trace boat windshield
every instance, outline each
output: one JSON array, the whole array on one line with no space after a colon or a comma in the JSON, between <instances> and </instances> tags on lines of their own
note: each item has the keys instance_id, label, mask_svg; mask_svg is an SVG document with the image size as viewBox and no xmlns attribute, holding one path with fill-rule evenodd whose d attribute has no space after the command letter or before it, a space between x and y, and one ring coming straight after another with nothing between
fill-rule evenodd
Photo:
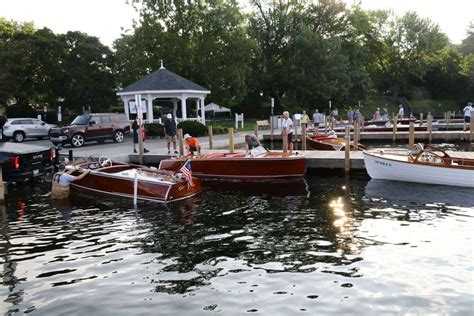
<instances>
[{"instance_id":1,"label":"boat windshield","mask_svg":"<svg viewBox=\"0 0 474 316\"><path fill-rule=\"evenodd\" d=\"M91 116L84 115L80 115L76 117L71 124L72 125L87 125L89 121L90 117Z\"/></svg>"},{"instance_id":2,"label":"boat windshield","mask_svg":"<svg viewBox=\"0 0 474 316\"><path fill-rule=\"evenodd\" d=\"M267 152L265 148L263 146L260 146L256 147L250 150L249 153L252 156L257 156L263 154Z\"/></svg>"}]
</instances>

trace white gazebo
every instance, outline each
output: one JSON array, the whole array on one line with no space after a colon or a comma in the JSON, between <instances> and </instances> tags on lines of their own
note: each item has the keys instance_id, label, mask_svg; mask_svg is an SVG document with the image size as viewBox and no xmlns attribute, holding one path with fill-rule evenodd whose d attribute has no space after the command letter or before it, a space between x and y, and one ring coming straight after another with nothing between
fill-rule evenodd
<instances>
[{"instance_id":1,"label":"white gazebo","mask_svg":"<svg viewBox=\"0 0 474 316\"><path fill-rule=\"evenodd\" d=\"M133 83L117 92L117 94L123 100L125 113L130 120L130 115L139 112L141 108L142 113L146 113L146 122L153 122L153 100L158 99L163 99L173 101L173 115L178 121L189 120L198 120L205 124L205 107L204 102L205 98L211 91L178 75L165 69L162 62L161 67L145 77ZM196 113L200 113L197 118L189 118L187 115L187 109L186 105L188 100L194 101L196 108ZM181 104L181 118L177 118L176 112L179 100ZM141 101L141 107L137 108L136 104Z\"/></svg>"}]
</instances>

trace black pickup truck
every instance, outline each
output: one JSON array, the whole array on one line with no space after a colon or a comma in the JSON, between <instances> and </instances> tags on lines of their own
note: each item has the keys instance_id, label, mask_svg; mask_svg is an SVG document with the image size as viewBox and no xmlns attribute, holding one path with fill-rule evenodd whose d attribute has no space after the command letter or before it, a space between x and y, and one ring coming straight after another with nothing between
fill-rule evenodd
<instances>
[{"instance_id":1,"label":"black pickup truck","mask_svg":"<svg viewBox=\"0 0 474 316\"><path fill-rule=\"evenodd\" d=\"M4 143L0 143L0 160L2 167L3 180L7 182L24 182L42 175L51 170L52 170L55 157L55 153L54 149L40 146L8 142Z\"/></svg>"}]
</instances>

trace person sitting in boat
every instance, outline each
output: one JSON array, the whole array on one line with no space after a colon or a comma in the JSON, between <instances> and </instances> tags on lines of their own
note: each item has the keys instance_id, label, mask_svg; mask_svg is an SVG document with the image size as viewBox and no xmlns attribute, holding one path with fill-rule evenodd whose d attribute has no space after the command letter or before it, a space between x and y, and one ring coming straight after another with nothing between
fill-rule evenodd
<instances>
[{"instance_id":1,"label":"person sitting in boat","mask_svg":"<svg viewBox=\"0 0 474 316\"><path fill-rule=\"evenodd\" d=\"M78 176L72 176L71 174L74 170L65 172L65 165L61 163L58 167L58 172L54 174L52 184L52 198L57 200L66 199L69 197L70 188L69 186L71 182L75 181L80 180L86 176L91 170L88 170L80 175Z\"/></svg>"},{"instance_id":2,"label":"person sitting in boat","mask_svg":"<svg viewBox=\"0 0 474 316\"><path fill-rule=\"evenodd\" d=\"M246 153L247 153L252 149L256 147L261 146L261 144L255 134L245 134L245 139Z\"/></svg>"},{"instance_id":3,"label":"person sitting in boat","mask_svg":"<svg viewBox=\"0 0 474 316\"><path fill-rule=\"evenodd\" d=\"M184 138L187 151L188 151L188 155L194 156L196 151L197 151L199 155L201 152L201 147L199 141L196 137L193 137L188 134L185 134L183 138Z\"/></svg>"},{"instance_id":4,"label":"person sitting in boat","mask_svg":"<svg viewBox=\"0 0 474 316\"><path fill-rule=\"evenodd\" d=\"M337 138L337 135L335 131L331 129L330 131L329 129L327 136L325 137L330 138Z\"/></svg>"}]
</instances>

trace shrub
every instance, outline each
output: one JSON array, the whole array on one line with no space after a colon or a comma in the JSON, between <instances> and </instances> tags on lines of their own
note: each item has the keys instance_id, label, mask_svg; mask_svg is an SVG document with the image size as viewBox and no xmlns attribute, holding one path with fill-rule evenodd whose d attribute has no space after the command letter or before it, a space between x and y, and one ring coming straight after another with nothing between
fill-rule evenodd
<instances>
[{"instance_id":1,"label":"shrub","mask_svg":"<svg viewBox=\"0 0 474 316\"><path fill-rule=\"evenodd\" d=\"M147 137L163 137L165 136L164 129L164 125L157 123L146 123L144 125Z\"/></svg>"},{"instance_id":2,"label":"shrub","mask_svg":"<svg viewBox=\"0 0 474 316\"><path fill-rule=\"evenodd\" d=\"M213 134L223 134L228 133L228 127L222 126L224 125L217 124L216 125L212 125L213 130Z\"/></svg>"},{"instance_id":3,"label":"shrub","mask_svg":"<svg viewBox=\"0 0 474 316\"><path fill-rule=\"evenodd\" d=\"M207 131L207 130L206 126L199 122L195 121L183 121L178 124L177 127L183 129L183 134L189 134L194 137L197 137L206 135Z\"/></svg>"}]
</instances>

